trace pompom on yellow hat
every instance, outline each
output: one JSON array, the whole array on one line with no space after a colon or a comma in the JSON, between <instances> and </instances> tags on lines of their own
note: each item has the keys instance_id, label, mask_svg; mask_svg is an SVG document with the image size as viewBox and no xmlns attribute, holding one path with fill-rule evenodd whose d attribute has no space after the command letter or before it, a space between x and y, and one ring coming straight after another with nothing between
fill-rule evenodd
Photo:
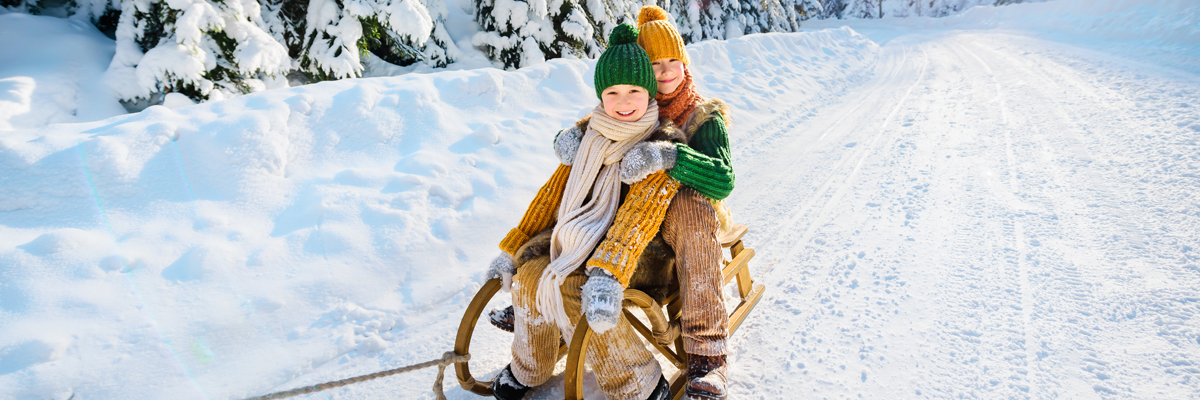
<instances>
[{"instance_id":1,"label":"pompom on yellow hat","mask_svg":"<svg viewBox=\"0 0 1200 400\"><path fill-rule=\"evenodd\" d=\"M691 64L682 38L669 19L669 14L660 7L647 5L641 8L638 19L638 27L640 32L637 43L645 49L651 61L655 61L666 58L680 59L686 66Z\"/></svg>"}]
</instances>

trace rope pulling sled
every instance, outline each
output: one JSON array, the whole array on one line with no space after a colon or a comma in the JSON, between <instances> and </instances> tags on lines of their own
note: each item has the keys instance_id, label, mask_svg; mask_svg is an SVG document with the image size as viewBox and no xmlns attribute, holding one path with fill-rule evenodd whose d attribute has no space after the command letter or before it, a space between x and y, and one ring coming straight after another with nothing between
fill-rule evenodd
<instances>
[{"instance_id":1,"label":"rope pulling sled","mask_svg":"<svg viewBox=\"0 0 1200 400\"><path fill-rule=\"evenodd\" d=\"M446 400L443 391L443 379L446 366L460 362L464 363L470 360L470 354L457 354L451 350L443 354L442 358L412 365L355 377L313 385L251 398L246 400L261 400L280 399L305 394L313 393L328 389L335 388L388 376L422 369L434 366L438 366L438 373L433 388L437 400Z\"/></svg>"}]
</instances>

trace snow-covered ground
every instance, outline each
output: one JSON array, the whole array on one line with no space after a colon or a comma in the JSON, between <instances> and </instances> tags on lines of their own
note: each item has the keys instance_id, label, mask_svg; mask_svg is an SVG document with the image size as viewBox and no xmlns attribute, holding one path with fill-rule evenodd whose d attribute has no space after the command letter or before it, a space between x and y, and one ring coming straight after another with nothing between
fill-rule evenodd
<instances>
[{"instance_id":1,"label":"snow-covered ground","mask_svg":"<svg viewBox=\"0 0 1200 400\"><path fill-rule=\"evenodd\" d=\"M1165 0L1156 8L1122 0L1107 13L1073 13L1077 25L1096 22L1087 37L1062 32L1061 14L1036 10L1058 2L1086 9L1086 0L1059 1L966 12L1008 26L939 26L932 20L857 21L847 28L706 42L690 47L701 92L730 101L738 187L729 202L737 221L752 226L746 242L758 252L751 271L769 289L733 340L731 389L735 398L1197 398L1200 386L1200 109L1200 77L1178 63L1200 49L1194 27L1178 23L1197 11ZM101 121L5 132L0 137L0 388L0 398L240 398L435 359L451 347L458 319L482 279L486 263L555 163L549 144L555 132L595 104L589 60L558 60L521 71L475 70L321 83L173 110L161 107ZM432 369L320 393L312 398L431 398ZM481 323L472 349L474 372L485 377L505 365L508 335ZM1146 31L1104 44L1103 22L1117 14L1143 18ZM1169 43L1133 60L1129 41ZM535 398L561 397L560 378L537 390ZM474 399L448 376L448 398Z\"/></svg>"},{"instance_id":2,"label":"snow-covered ground","mask_svg":"<svg viewBox=\"0 0 1200 400\"><path fill-rule=\"evenodd\" d=\"M791 129L767 131L736 144L740 192L730 205L758 232L750 236L765 262L778 262L763 278L769 289L757 313L734 341L733 392L741 397L785 398L797 392L817 398L1196 398L1200 392L1200 269L1196 250L1200 237L1200 157L1200 78L1026 36L983 31L900 37L883 48L875 79Z\"/></svg>"}]
</instances>

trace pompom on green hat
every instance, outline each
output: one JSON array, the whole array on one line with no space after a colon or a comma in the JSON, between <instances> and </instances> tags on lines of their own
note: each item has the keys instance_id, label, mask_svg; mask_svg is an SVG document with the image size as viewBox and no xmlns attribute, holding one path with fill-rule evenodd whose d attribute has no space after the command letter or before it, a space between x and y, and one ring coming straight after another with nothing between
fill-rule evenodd
<instances>
[{"instance_id":1,"label":"pompom on green hat","mask_svg":"<svg viewBox=\"0 0 1200 400\"><path fill-rule=\"evenodd\" d=\"M594 77L595 90L598 98L602 98L602 92L609 87L616 85L632 85L642 87L648 91L651 99L657 95L657 84L649 57L646 52L637 42L639 32L636 27L628 23L622 23L611 32L608 42L609 46L600 57L597 62Z\"/></svg>"}]
</instances>

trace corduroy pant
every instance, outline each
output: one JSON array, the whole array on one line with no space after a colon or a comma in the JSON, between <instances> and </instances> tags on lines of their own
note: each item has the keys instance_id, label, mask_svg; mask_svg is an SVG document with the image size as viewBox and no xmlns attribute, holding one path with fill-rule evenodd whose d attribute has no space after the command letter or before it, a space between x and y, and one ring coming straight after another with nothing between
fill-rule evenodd
<instances>
[{"instance_id":1,"label":"corduroy pant","mask_svg":"<svg viewBox=\"0 0 1200 400\"><path fill-rule=\"evenodd\" d=\"M512 372L519 382L527 386L539 386L552 376L558 353L560 337L569 343L572 332L561 332L555 323L538 311L536 305L537 283L549 262L549 255L531 259L518 267L513 279L514 331ZM594 370L600 387L609 399L632 399L641 400L649 397L662 374L661 368L622 314L616 327L593 337L587 353L587 360ZM587 279L582 267L569 275L561 288L565 308L568 316L573 320L579 319L581 312L581 290Z\"/></svg>"},{"instance_id":2,"label":"corduroy pant","mask_svg":"<svg viewBox=\"0 0 1200 400\"><path fill-rule=\"evenodd\" d=\"M681 187L668 208L662 228L663 238L674 250L682 300L681 327L685 350L690 354L709 356L726 355L726 343L729 325L722 294L723 278L721 269L723 257L720 243L716 240L719 225L714 208L705 197L690 187Z\"/></svg>"}]
</instances>

